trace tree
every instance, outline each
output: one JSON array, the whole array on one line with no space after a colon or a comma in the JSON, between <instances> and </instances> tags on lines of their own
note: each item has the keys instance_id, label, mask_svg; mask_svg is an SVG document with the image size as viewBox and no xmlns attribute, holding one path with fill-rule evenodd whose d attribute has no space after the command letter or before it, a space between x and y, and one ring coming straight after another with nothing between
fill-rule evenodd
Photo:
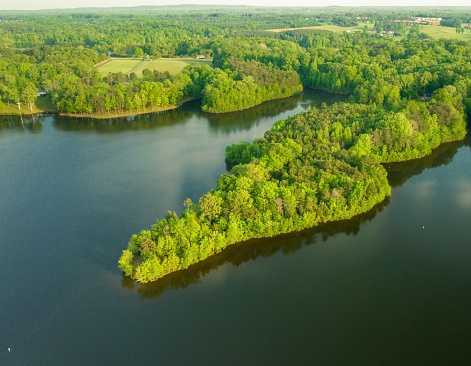
<instances>
[{"instance_id":1,"label":"tree","mask_svg":"<svg viewBox=\"0 0 471 366\"><path fill-rule=\"evenodd\" d=\"M140 47L136 47L133 51L133 56L136 57L142 57L144 54L144 52L142 48Z\"/></svg>"},{"instance_id":2,"label":"tree","mask_svg":"<svg viewBox=\"0 0 471 366\"><path fill-rule=\"evenodd\" d=\"M21 94L22 99L27 103L31 112L33 112L34 103L36 99L37 95L37 89L35 85L33 83L29 82L25 88L23 90Z\"/></svg>"},{"instance_id":3,"label":"tree","mask_svg":"<svg viewBox=\"0 0 471 366\"><path fill-rule=\"evenodd\" d=\"M210 221L210 226L213 219L217 217L221 213L222 207L221 208L222 199L214 195L210 191L200 198L198 205L200 209L202 218L207 217Z\"/></svg>"},{"instance_id":4,"label":"tree","mask_svg":"<svg viewBox=\"0 0 471 366\"><path fill-rule=\"evenodd\" d=\"M123 250L122 254L118 262L119 266L120 269L124 272L125 276L132 276L134 268L132 264L133 257L133 253L129 250Z\"/></svg>"},{"instance_id":5,"label":"tree","mask_svg":"<svg viewBox=\"0 0 471 366\"><path fill-rule=\"evenodd\" d=\"M187 211L189 211L191 206L193 206L193 203L191 199L190 198L186 198L184 201L183 205L186 207L187 207Z\"/></svg>"}]
</instances>

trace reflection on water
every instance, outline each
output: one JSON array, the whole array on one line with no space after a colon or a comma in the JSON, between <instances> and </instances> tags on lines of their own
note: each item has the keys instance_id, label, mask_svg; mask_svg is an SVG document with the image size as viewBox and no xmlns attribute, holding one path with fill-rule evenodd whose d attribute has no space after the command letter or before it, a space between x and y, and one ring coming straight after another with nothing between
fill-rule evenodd
<instances>
[{"instance_id":1,"label":"reflection on water","mask_svg":"<svg viewBox=\"0 0 471 366\"><path fill-rule=\"evenodd\" d=\"M42 128L42 123L48 115L30 115L28 116L0 116L0 130L9 129L21 130L25 131L36 132L41 132Z\"/></svg>"},{"instance_id":2,"label":"reflection on water","mask_svg":"<svg viewBox=\"0 0 471 366\"><path fill-rule=\"evenodd\" d=\"M299 108L306 110L314 106L319 106L324 102L328 104L343 100L344 96L326 94L306 89L302 94L288 98L267 102L249 109L237 112L220 114L205 113L201 111L201 100L194 100L186 103L177 109L159 112L112 119L72 118L57 117L54 121L54 127L61 130L68 131L96 130L102 132L115 132L129 130L148 130L182 123L194 117L202 119L202 123L208 122L210 129L227 134L240 131L249 131L264 118L269 118Z\"/></svg>"},{"instance_id":3,"label":"reflection on water","mask_svg":"<svg viewBox=\"0 0 471 366\"><path fill-rule=\"evenodd\" d=\"M362 225L366 222L370 221L390 203L388 198L365 214L359 215L349 220L345 220L323 224L315 228L309 229L294 233L281 235L271 238L250 240L242 243L238 243L228 247L222 252L190 267L187 270L173 273L153 283L142 285L138 284L126 277L122 278L122 286L131 290L137 289L142 298L148 299L157 297L164 293L167 289L178 289L185 288L193 284L199 283L202 278L210 272L228 263L237 266L261 256L264 257L269 257L280 251L285 255L293 253L300 249L302 246L315 244L319 240L326 241L331 237L340 234L353 235L357 235Z\"/></svg>"},{"instance_id":4,"label":"reflection on water","mask_svg":"<svg viewBox=\"0 0 471 366\"><path fill-rule=\"evenodd\" d=\"M150 130L178 124L192 117L198 111L193 106L194 102L189 102L184 108L174 109L155 113L141 114L133 116L105 119L69 117L65 118L60 116L54 116L53 123L54 128L64 131L79 131L94 130L105 133L118 132L133 130Z\"/></svg>"},{"instance_id":5,"label":"reflection on water","mask_svg":"<svg viewBox=\"0 0 471 366\"><path fill-rule=\"evenodd\" d=\"M391 186L394 187L400 186L413 176L421 174L425 169L437 167L443 165L447 165L451 163L459 148L463 146L471 146L471 136L468 134L464 140L447 143L442 145L436 149L429 155L423 158L401 163L395 163L385 164L385 167L388 173L388 179Z\"/></svg>"},{"instance_id":6,"label":"reflection on water","mask_svg":"<svg viewBox=\"0 0 471 366\"><path fill-rule=\"evenodd\" d=\"M228 134L235 131L248 130L252 128L254 124L265 118L269 118L280 114L287 111L291 111L299 107L301 112L307 110L313 107L318 107L323 103L331 104L335 102L345 100L344 96L316 92L308 89L301 94L288 98L267 102L249 109L237 112L220 114L205 114L211 127L220 131L226 132Z\"/></svg>"},{"instance_id":7,"label":"reflection on water","mask_svg":"<svg viewBox=\"0 0 471 366\"><path fill-rule=\"evenodd\" d=\"M359 215L349 220L328 223L314 228L290 234L285 234L272 238L252 240L230 246L220 253L183 271L171 274L156 282L143 285L138 284L128 278L123 277L122 286L130 290L137 290L141 297L147 299L158 297L169 289L181 289L197 283L210 272L226 264L237 266L261 256L267 258L280 251L287 255L295 252L305 245L313 245L319 240L325 241L329 238L339 234L354 235L358 234L362 225L366 222L373 220L390 202L388 198L365 214ZM426 169L446 165L450 163L460 147L465 146L471 146L471 139L469 135L465 140L446 144L437 149L429 156L406 163L396 164L390 164L386 167L388 171L390 183L393 187L400 186L410 178L419 174Z\"/></svg>"},{"instance_id":8,"label":"reflection on water","mask_svg":"<svg viewBox=\"0 0 471 366\"><path fill-rule=\"evenodd\" d=\"M202 123L207 122L212 130L228 135L234 132L250 130L263 119L270 118L286 112L294 111L297 107L300 111L306 110L314 106L319 106L323 103L329 104L344 100L345 96L328 94L307 89L301 94L288 98L267 102L249 109L237 112L220 114L205 113L201 111L201 100L195 100L185 103L180 108L164 111L117 118L99 119L83 117L65 117L58 115L53 115L53 127L62 131L82 131L93 130L103 133L121 132L131 130L149 130L176 125L185 122L194 117L202 119ZM0 129L15 128L29 129L40 132L41 127L40 123L45 117L37 116L20 117L16 116L0 117Z\"/></svg>"}]
</instances>

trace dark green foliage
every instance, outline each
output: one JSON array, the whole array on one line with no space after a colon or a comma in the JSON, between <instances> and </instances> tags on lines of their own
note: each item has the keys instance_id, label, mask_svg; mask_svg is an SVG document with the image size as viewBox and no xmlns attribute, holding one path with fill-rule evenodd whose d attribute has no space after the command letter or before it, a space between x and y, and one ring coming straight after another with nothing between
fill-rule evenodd
<instances>
[{"instance_id":1,"label":"dark green foliage","mask_svg":"<svg viewBox=\"0 0 471 366\"><path fill-rule=\"evenodd\" d=\"M302 92L302 87L298 75L293 71L285 71L268 67L254 60L246 61L231 57L228 59L229 67L227 71L219 70L214 71L204 89L202 105L203 110L212 113L220 113L246 109L262 103L268 100L277 99L287 97Z\"/></svg>"}]
</instances>

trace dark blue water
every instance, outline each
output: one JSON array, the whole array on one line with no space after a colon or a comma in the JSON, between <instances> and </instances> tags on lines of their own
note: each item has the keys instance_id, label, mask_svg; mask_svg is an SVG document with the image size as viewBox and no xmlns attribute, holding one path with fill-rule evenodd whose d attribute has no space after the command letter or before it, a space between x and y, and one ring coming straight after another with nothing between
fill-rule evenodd
<instances>
[{"instance_id":1,"label":"dark blue water","mask_svg":"<svg viewBox=\"0 0 471 366\"><path fill-rule=\"evenodd\" d=\"M391 198L365 215L304 232L237 245L187 271L173 274L154 284L140 286L122 277L116 263L131 234L149 226L169 209L182 212L185 197L195 200L213 186L224 169L225 145L261 136L274 122L325 100L328 96L308 92L302 96L275 102L241 113L213 117L200 112L197 102L167 113L103 122L65 119L52 116L24 120L24 124L12 117L0 120L0 365L127 365L131 364L188 365L294 364L323 365L463 365L471 364L471 239L471 152L469 139L445 146L428 158L388 168L393 189Z\"/></svg>"}]
</instances>

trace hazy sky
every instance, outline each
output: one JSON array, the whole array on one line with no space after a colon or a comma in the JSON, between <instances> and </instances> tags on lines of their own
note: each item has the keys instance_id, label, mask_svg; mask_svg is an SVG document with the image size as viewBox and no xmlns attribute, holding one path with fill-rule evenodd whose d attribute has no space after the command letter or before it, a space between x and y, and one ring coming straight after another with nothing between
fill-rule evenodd
<instances>
[{"instance_id":1,"label":"hazy sky","mask_svg":"<svg viewBox=\"0 0 471 366\"><path fill-rule=\"evenodd\" d=\"M369 0L267 0L178 0L174 1L170 0L0 0L0 10L32 10L43 9L66 8L93 7L135 6L142 5L210 4L221 5L241 5L264 6L326 6L330 5L349 6L450 6L471 6L471 0Z\"/></svg>"}]
</instances>

